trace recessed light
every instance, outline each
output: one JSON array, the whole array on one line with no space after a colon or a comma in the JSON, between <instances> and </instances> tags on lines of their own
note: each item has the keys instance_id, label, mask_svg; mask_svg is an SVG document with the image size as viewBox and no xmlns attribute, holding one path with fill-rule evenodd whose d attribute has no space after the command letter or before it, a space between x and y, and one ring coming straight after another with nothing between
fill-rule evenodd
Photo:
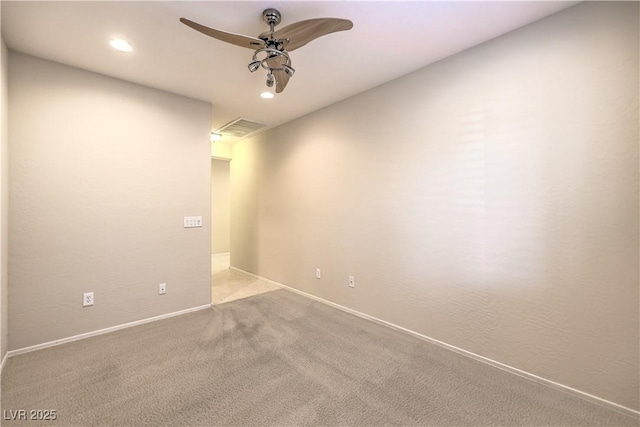
<instances>
[{"instance_id":1,"label":"recessed light","mask_svg":"<svg viewBox=\"0 0 640 427\"><path fill-rule=\"evenodd\" d=\"M132 47L126 40L120 39L112 39L109 43L113 48L119 51L126 52L130 52L132 51Z\"/></svg>"},{"instance_id":2,"label":"recessed light","mask_svg":"<svg viewBox=\"0 0 640 427\"><path fill-rule=\"evenodd\" d=\"M260 94L261 97L265 99L270 99L274 97L274 96L273 92L271 92L265 91Z\"/></svg>"}]
</instances>

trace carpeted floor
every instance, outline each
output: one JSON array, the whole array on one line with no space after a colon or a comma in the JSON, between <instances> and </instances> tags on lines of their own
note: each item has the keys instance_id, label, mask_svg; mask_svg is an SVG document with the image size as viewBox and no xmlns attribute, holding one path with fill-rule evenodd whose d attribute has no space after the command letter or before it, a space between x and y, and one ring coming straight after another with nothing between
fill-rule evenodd
<instances>
[{"instance_id":1,"label":"carpeted floor","mask_svg":"<svg viewBox=\"0 0 640 427\"><path fill-rule=\"evenodd\" d=\"M276 286L234 270L230 269L230 258L229 254L215 254L211 256L212 274L212 304L220 304L275 290L282 289Z\"/></svg>"},{"instance_id":2,"label":"carpeted floor","mask_svg":"<svg viewBox=\"0 0 640 427\"><path fill-rule=\"evenodd\" d=\"M451 425L622 426L639 424L637 420L448 351L408 335L343 312L284 290L279 290L219 305L210 309L10 358L2 376L2 406L4 418L17 409L56 410L57 420L39 423L43 425L193 425ZM3 425L39 425L36 421L16 422L4 420Z\"/></svg>"}]
</instances>

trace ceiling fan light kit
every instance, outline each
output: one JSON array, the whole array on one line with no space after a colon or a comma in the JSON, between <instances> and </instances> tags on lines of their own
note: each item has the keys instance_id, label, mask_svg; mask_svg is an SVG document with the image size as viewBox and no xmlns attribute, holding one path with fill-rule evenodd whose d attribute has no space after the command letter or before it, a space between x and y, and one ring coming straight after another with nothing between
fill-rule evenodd
<instances>
[{"instance_id":1,"label":"ceiling fan light kit","mask_svg":"<svg viewBox=\"0 0 640 427\"><path fill-rule=\"evenodd\" d=\"M270 29L256 37L245 36L207 27L184 18L179 18L182 23L204 34L222 41L254 50L252 60L248 65L249 72L255 73L260 67L267 71L266 87L271 88L275 85L275 93L281 93L296 70L292 67L289 52L305 45L315 39L334 32L349 30L354 26L350 20L334 18L320 18L301 21L275 31L275 26L281 22L281 14L277 9L269 8L262 12L263 19ZM272 90L261 94L269 93L273 95Z\"/></svg>"}]
</instances>

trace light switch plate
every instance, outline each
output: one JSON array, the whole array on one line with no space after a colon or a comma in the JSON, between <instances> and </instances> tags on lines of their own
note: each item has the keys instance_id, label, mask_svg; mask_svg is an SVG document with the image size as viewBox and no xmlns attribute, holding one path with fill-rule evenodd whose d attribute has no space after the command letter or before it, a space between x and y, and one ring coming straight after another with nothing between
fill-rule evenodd
<instances>
[{"instance_id":1,"label":"light switch plate","mask_svg":"<svg viewBox=\"0 0 640 427\"><path fill-rule=\"evenodd\" d=\"M187 228L202 227L202 216L185 216L184 219L184 228Z\"/></svg>"}]
</instances>

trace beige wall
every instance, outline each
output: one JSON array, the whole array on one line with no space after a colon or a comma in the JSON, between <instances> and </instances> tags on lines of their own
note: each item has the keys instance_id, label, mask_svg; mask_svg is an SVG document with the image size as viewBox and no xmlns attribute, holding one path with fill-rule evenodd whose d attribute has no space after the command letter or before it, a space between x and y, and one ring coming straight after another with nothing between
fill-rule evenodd
<instances>
[{"instance_id":1,"label":"beige wall","mask_svg":"<svg viewBox=\"0 0 640 427\"><path fill-rule=\"evenodd\" d=\"M211 164L211 233L211 253L214 254L226 253L230 252L230 160L211 159Z\"/></svg>"},{"instance_id":2,"label":"beige wall","mask_svg":"<svg viewBox=\"0 0 640 427\"><path fill-rule=\"evenodd\" d=\"M219 142L215 143L211 142L211 157L222 159L231 159L232 155L232 144L221 143Z\"/></svg>"},{"instance_id":3,"label":"beige wall","mask_svg":"<svg viewBox=\"0 0 640 427\"><path fill-rule=\"evenodd\" d=\"M209 140L211 109L208 104L85 71L11 52L9 67L10 144L9 257L10 329L9 346L12 350L210 303L210 144ZM204 228L182 228L185 215L203 215ZM82 293L95 292L95 306L82 308ZM159 283L167 283L167 295L158 296Z\"/></svg>"},{"instance_id":4,"label":"beige wall","mask_svg":"<svg viewBox=\"0 0 640 427\"><path fill-rule=\"evenodd\" d=\"M587 2L234 146L232 166L232 265L461 348L631 408L639 410L638 143L638 3L605 3ZM347 287L347 275L356 277L356 288ZM322 280L314 278L315 267L322 268Z\"/></svg>"},{"instance_id":5,"label":"beige wall","mask_svg":"<svg viewBox=\"0 0 640 427\"><path fill-rule=\"evenodd\" d=\"M7 66L8 54L7 48L3 38L0 37L1 50L0 57L1 91L0 95L1 99L0 108L0 154L0 239L1 243L0 252L0 362L4 357L8 350L8 183L9 179L8 172L8 70Z\"/></svg>"}]
</instances>

